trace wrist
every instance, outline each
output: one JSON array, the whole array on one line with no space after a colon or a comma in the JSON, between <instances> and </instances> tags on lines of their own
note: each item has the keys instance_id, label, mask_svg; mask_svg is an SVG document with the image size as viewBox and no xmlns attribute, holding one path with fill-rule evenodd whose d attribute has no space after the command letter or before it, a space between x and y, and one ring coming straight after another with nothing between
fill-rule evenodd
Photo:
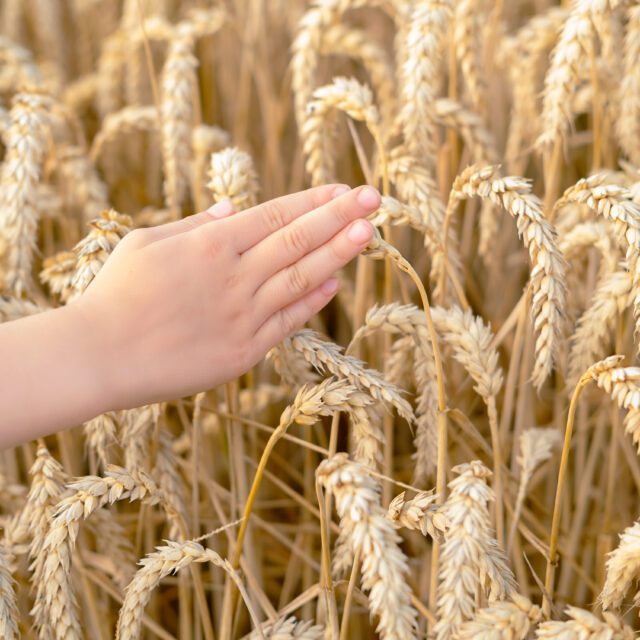
<instances>
[{"instance_id":1,"label":"wrist","mask_svg":"<svg viewBox=\"0 0 640 640\"><path fill-rule=\"evenodd\" d=\"M120 408L122 401L118 383L118 351L116 341L103 319L93 311L91 304L86 304L82 297L57 310L66 314L66 321L72 329L74 337L74 351L77 362L77 369L83 373L82 385L86 399L86 412L90 412L93 417L107 411Z\"/></svg>"}]
</instances>

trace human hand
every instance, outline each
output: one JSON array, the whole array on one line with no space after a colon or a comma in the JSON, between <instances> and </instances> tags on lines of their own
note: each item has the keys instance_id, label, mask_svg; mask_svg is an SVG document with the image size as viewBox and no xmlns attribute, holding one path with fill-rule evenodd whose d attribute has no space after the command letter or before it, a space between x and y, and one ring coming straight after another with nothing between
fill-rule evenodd
<instances>
[{"instance_id":1,"label":"human hand","mask_svg":"<svg viewBox=\"0 0 640 640\"><path fill-rule=\"evenodd\" d=\"M186 395L212 387L237 377L259 362L266 352L325 306L337 291L337 281L331 276L364 249L372 235L372 226L362 219L377 209L381 196L370 186L350 190L343 185L328 185L278 198L232 216L230 202L223 202L202 213L166 225L132 231L119 244L84 294L72 304L93 331L105 395L104 410L125 408Z\"/></svg>"}]
</instances>

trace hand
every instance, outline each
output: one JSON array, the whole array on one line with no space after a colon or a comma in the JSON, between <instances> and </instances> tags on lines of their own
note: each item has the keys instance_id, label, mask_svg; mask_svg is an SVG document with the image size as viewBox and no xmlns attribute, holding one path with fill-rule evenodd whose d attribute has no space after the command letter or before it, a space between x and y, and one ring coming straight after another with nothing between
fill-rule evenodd
<instances>
[{"instance_id":1,"label":"hand","mask_svg":"<svg viewBox=\"0 0 640 640\"><path fill-rule=\"evenodd\" d=\"M267 351L321 310L335 294L338 282L331 276L359 253L372 238L372 226L362 219L377 209L381 197L371 186L351 190L343 185L329 185L282 197L233 215L229 201L217 204L210 210L167 225L133 231L122 240L84 294L72 304L92 328L99 355L97 365L104 374L102 385L109 403L102 410L124 408L182 396L213 387L236 377L257 364Z\"/></svg>"}]
</instances>

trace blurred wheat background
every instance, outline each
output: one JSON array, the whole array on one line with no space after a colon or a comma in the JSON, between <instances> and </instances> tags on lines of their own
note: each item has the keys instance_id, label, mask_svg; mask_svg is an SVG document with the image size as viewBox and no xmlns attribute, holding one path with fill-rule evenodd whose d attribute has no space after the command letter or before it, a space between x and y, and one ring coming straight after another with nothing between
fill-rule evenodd
<instances>
[{"instance_id":1,"label":"blurred wheat background","mask_svg":"<svg viewBox=\"0 0 640 640\"><path fill-rule=\"evenodd\" d=\"M228 196L240 210L282 194L333 181L378 186L385 198L371 221L381 229L365 254L340 274L340 293L327 309L236 382L190 397L101 416L69 430L0 454L0 634L1 638L205 640L239 638L526 639L632 639L639 628L635 582L640 575L640 369L635 365L640 325L640 4L622 0L316 0L1 0L0 5L0 322L64 304L82 294L120 239L132 229L176 220Z\"/></svg>"}]
</instances>

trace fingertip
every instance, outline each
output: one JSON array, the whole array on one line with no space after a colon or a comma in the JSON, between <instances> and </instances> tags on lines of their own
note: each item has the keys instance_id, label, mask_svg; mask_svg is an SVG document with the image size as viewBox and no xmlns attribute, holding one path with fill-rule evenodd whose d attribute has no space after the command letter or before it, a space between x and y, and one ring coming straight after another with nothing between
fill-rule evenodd
<instances>
[{"instance_id":1,"label":"fingertip","mask_svg":"<svg viewBox=\"0 0 640 640\"><path fill-rule=\"evenodd\" d=\"M358 246L363 246L369 243L374 233L372 224L368 221L363 219L359 219L352 223L347 232L347 238L354 244Z\"/></svg>"},{"instance_id":2,"label":"fingertip","mask_svg":"<svg viewBox=\"0 0 640 640\"><path fill-rule=\"evenodd\" d=\"M351 187L345 184L340 184L335 186L331 192L331 199L334 199L349 192L351 189Z\"/></svg>"},{"instance_id":3,"label":"fingertip","mask_svg":"<svg viewBox=\"0 0 640 640\"><path fill-rule=\"evenodd\" d=\"M370 211L377 209L380 205L381 201L381 196L377 189L367 185L362 187L358 191L357 198L358 204Z\"/></svg>"},{"instance_id":4,"label":"fingertip","mask_svg":"<svg viewBox=\"0 0 640 640\"><path fill-rule=\"evenodd\" d=\"M327 279L320 287L320 290L325 296L330 297L334 295L337 291L339 287L339 283L336 277Z\"/></svg>"},{"instance_id":5,"label":"fingertip","mask_svg":"<svg viewBox=\"0 0 640 640\"><path fill-rule=\"evenodd\" d=\"M222 218L227 217L233 213L235 209L233 204L228 198L224 198L206 210L213 217L218 219Z\"/></svg>"}]
</instances>

